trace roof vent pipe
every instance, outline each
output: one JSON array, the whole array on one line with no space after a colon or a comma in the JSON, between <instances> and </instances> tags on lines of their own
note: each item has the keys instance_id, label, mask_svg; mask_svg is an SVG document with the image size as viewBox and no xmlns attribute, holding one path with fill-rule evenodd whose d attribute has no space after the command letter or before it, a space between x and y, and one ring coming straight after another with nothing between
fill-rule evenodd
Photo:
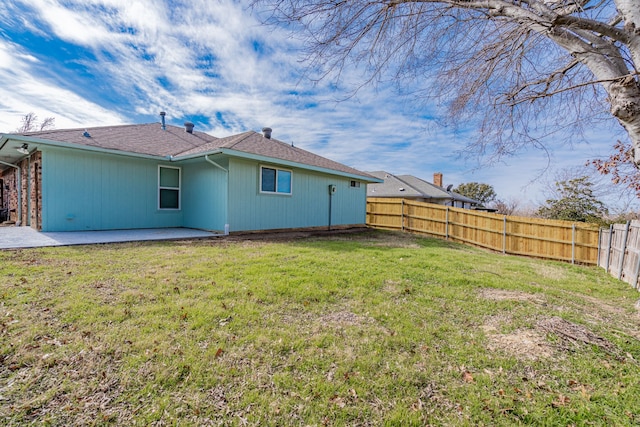
<instances>
[{"instance_id":1,"label":"roof vent pipe","mask_svg":"<svg viewBox=\"0 0 640 427\"><path fill-rule=\"evenodd\" d=\"M272 139L271 138L272 129L268 127L263 127L262 130L264 138L268 139Z\"/></svg>"},{"instance_id":2,"label":"roof vent pipe","mask_svg":"<svg viewBox=\"0 0 640 427\"><path fill-rule=\"evenodd\" d=\"M166 130L166 126L165 121L166 112L162 111L159 113L161 117L161 124L162 130Z\"/></svg>"},{"instance_id":3,"label":"roof vent pipe","mask_svg":"<svg viewBox=\"0 0 640 427\"><path fill-rule=\"evenodd\" d=\"M185 122L184 124L186 132L191 134L193 133L194 125L193 123L189 122Z\"/></svg>"}]
</instances>

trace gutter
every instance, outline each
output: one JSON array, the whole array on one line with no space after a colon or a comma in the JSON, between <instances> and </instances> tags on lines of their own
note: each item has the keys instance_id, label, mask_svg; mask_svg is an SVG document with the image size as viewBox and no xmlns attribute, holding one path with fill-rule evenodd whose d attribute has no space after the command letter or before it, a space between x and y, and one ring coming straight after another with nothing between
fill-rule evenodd
<instances>
[{"instance_id":1,"label":"gutter","mask_svg":"<svg viewBox=\"0 0 640 427\"><path fill-rule=\"evenodd\" d=\"M1 164L14 168L17 172L17 178L18 206L18 218L16 222L16 226L20 226L22 217L22 188L21 171L20 167L13 164L2 161L0 161L0 165Z\"/></svg>"},{"instance_id":2,"label":"gutter","mask_svg":"<svg viewBox=\"0 0 640 427\"><path fill-rule=\"evenodd\" d=\"M204 156L205 160L211 164L217 167L227 173L228 173L228 170L223 167L212 160L210 159L208 154Z\"/></svg>"}]
</instances>

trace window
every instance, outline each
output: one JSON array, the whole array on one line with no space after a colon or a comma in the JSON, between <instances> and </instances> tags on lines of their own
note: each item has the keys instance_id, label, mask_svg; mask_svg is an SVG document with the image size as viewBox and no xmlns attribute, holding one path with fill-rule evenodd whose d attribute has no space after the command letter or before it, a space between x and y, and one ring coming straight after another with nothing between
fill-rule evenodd
<instances>
[{"instance_id":1,"label":"window","mask_svg":"<svg viewBox=\"0 0 640 427\"><path fill-rule=\"evenodd\" d=\"M351 180L350 183L350 187L356 188L360 188L361 183L359 181Z\"/></svg>"},{"instance_id":2,"label":"window","mask_svg":"<svg viewBox=\"0 0 640 427\"><path fill-rule=\"evenodd\" d=\"M260 182L260 191L263 193L267 193L292 194L292 172L288 170L279 169L267 167L261 167Z\"/></svg>"},{"instance_id":3,"label":"window","mask_svg":"<svg viewBox=\"0 0 640 427\"><path fill-rule=\"evenodd\" d=\"M176 210L180 209L180 196L181 176L181 172L180 168L175 167L159 166L158 172L159 192L159 197L158 202L159 209L172 209Z\"/></svg>"}]
</instances>

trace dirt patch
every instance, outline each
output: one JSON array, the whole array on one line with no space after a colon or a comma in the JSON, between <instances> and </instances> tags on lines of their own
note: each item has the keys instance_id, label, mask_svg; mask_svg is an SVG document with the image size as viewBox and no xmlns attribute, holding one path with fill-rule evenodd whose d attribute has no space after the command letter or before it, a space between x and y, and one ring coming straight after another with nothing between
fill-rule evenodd
<instances>
[{"instance_id":1,"label":"dirt patch","mask_svg":"<svg viewBox=\"0 0 640 427\"><path fill-rule=\"evenodd\" d=\"M515 291L499 289L489 288L483 288L478 291L479 296L485 299L500 301L504 300L513 301L529 301L537 303L544 303L545 299L541 295L532 294L520 291Z\"/></svg>"},{"instance_id":2,"label":"dirt patch","mask_svg":"<svg viewBox=\"0 0 640 427\"><path fill-rule=\"evenodd\" d=\"M535 360L552 357L554 353L554 348L549 344L544 335L540 331L533 329L525 329L523 330L517 330L508 334L489 334L487 348L492 351L498 351L509 354L520 360Z\"/></svg>"},{"instance_id":3,"label":"dirt patch","mask_svg":"<svg viewBox=\"0 0 640 427\"><path fill-rule=\"evenodd\" d=\"M513 320L509 314L489 316L485 321L481 328L485 333L488 341L487 348L492 351L497 351L511 355L520 360L536 360L551 357L554 353L554 349L546 339L545 334L536 329L521 329L508 333L500 333L500 328L504 325L508 325Z\"/></svg>"},{"instance_id":4,"label":"dirt patch","mask_svg":"<svg viewBox=\"0 0 640 427\"><path fill-rule=\"evenodd\" d=\"M313 313L302 312L296 313L287 313L279 316L281 322L288 325L295 324L302 324L307 325L312 324L317 325L318 330L328 327L341 328L347 326L360 326L375 323L375 319L358 315L347 310L341 310L328 313L326 313L319 316Z\"/></svg>"},{"instance_id":5,"label":"dirt patch","mask_svg":"<svg viewBox=\"0 0 640 427\"><path fill-rule=\"evenodd\" d=\"M537 322L534 328L528 329L521 329L505 334L499 332L500 326L508 324L510 320L508 316L490 316L481 328L485 332L488 341L487 348L492 351L499 351L510 355L520 360L535 360L552 357L559 351L575 351L586 345L594 345L606 352L617 356L620 352L616 346L604 338L597 335L584 326L570 322L558 317L545 318ZM549 334L553 334L560 339L556 342L549 341Z\"/></svg>"},{"instance_id":6,"label":"dirt patch","mask_svg":"<svg viewBox=\"0 0 640 427\"><path fill-rule=\"evenodd\" d=\"M347 311L336 311L338 312L329 313L318 318L317 321L324 324L334 324L348 326L354 326L372 323L376 321L373 318L360 316L351 312Z\"/></svg>"},{"instance_id":7,"label":"dirt patch","mask_svg":"<svg viewBox=\"0 0 640 427\"><path fill-rule=\"evenodd\" d=\"M542 320L537 323L537 327L548 333L552 333L556 335L560 338L562 348L569 350L573 350L582 345L593 345L599 347L604 351L615 355L619 353L618 348L613 344L604 338L597 335L584 326L576 324L555 316L550 318Z\"/></svg>"}]
</instances>

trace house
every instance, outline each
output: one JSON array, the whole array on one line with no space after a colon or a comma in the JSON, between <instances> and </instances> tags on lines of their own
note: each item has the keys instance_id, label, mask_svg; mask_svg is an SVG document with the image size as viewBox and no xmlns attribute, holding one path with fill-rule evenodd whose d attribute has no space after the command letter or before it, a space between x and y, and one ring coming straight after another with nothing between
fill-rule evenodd
<instances>
[{"instance_id":1,"label":"house","mask_svg":"<svg viewBox=\"0 0 640 427\"><path fill-rule=\"evenodd\" d=\"M366 184L380 180L363 172L271 138L271 129L265 128L262 133L250 131L220 139L193 129L194 125L187 121L184 128L166 125L161 113L161 123L41 131L21 134L0 134L0 209L10 221L44 231L66 231L180 227L232 232L255 230L343 227L365 224L366 218Z\"/></svg>"},{"instance_id":2,"label":"house","mask_svg":"<svg viewBox=\"0 0 640 427\"><path fill-rule=\"evenodd\" d=\"M367 197L398 198L402 198L424 202L456 207L474 209L481 205L479 201L464 196L452 191L450 184L446 189L442 187L443 177L442 173L434 173L434 184L411 175L394 175L384 171L376 171L367 173L384 181L381 183L373 183L367 184Z\"/></svg>"}]
</instances>

